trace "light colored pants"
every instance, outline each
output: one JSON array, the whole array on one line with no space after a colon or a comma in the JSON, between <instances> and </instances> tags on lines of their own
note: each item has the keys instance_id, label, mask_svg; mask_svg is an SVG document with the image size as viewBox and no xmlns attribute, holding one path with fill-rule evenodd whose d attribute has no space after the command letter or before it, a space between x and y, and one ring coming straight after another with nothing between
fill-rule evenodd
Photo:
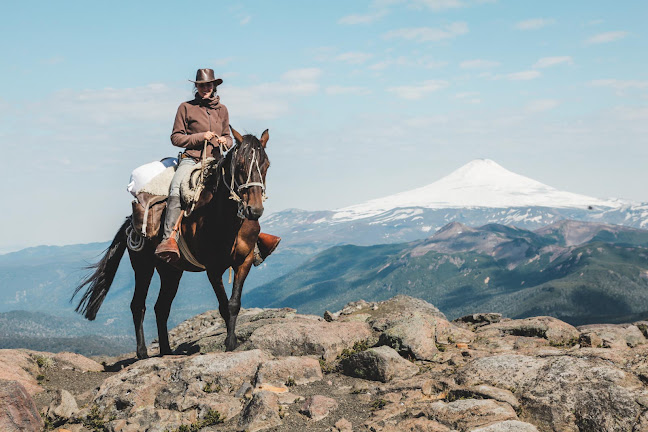
<instances>
[{"instance_id":1,"label":"light colored pants","mask_svg":"<svg viewBox=\"0 0 648 432\"><path fill-rule=\"evenodd\" d=\"M189 173L194 167L197 163L191 158L182 158L177 168L173 178L171 182L169 196L173 196L180 197L180 186L182 181Z\"/></svg>"}]
</instances>

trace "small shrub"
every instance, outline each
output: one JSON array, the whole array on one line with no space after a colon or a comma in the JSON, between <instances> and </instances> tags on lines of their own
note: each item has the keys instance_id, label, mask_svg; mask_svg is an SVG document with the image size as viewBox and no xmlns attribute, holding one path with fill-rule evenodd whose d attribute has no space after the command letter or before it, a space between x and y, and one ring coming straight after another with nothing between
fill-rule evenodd
<instances>
[{"instance_id":1,"label":"small shrub","mask_svg":"<svg viewBox=\"0 0 648 432\"><path fill-rule=\"evenodd\" d=\"M296 385L296 382L294 378L293 377L289 377L285 383L286 386L288 387L292 387Z\"/></svg>"},{"instance_id":2,"label":"small shrub","mask_svg":"<svg viewBox=\"0 0 648 432\"><path fill-rule=\"evenodd\" d=\"M87 428L95 432L106 432L105 422L101 413L97 405L93 405L91 408L89 413L86 418L82 419L82 424Z\"/></svg>"},{"instance_id":3,"label":"small shrub","mask_svg":"<svg viewBox=\"0 0 648 432\"><path fill-rule=\"evenodd\" d=\"M45 379L45 375L41 374L37 375L36 379L39 381L43 381Z\"/></svg>"},{"instance_id":4,"label":"small shrub","mask_svg":"<svg viewBox=\"0 0 648 432\"><path fill-rule=\"evenodd\" d=\"M47 369L51 368L54 364L54 361L50 358L45 356L39 355L35 357L35 359L38 366L43 369Z\"/></svg>"},{"instance_id":5,"label":"small shrub","mask_svg":"<svg viewBox=\"0 0 648 432\"><path fill-rule=\"evenodd\" d=\"M342 353L339 356L339 358L344 359L349 357L356 353L364 351L368 349L369 348L369 344L368 340L364 340L360 341L356 341L351 349L347 348L343 349Z\"/></svg>"},{"instance_id":6,"label":"small shrub","mask_svg":"<svg viewBox=\"0 0 648 432\"><path fill-rule=\"evenodd\" d=\"M380 398L381 399L376 399L371 405L371 410L374 411L380 410L386 406L388 402L384 399Z\"/></svg>"},{"instance_id":7,"label":"small shrub","mask_svg":"<svg viewBox=\"0 0 648 432\"><path fill-rule=\"evenodd\" d=\"M198 420L190 425L181 425L177 429L168 432L199 432L203 428L210 426L216 425L224 422L219 412L215 410L209 409L205 415L202 419Z\"/></svg>"},{"instance_id":8,"label":"small shrub","mask_svg":"<svg viewBox=\"0 0 648 432\"><path fill-rule=\"evenodd\" d=\"M319 361L321 369L324 374L328 374L333 372L335 371L335 367L331 364L325 361L324 359L320 358Z\"/></svg>"},{"instance_id":9,"label":"small shrub","mask_svg":"<svg viewBox=\"0 0 648 432\"><path fill-rule=\"evenodd\" d=\"M206 393L219 393L221 390L222 392L222 387L219 385L214 384L216 383L209 383L209 382L203 387L203 391Z\"/></svg>"}]
</instances>

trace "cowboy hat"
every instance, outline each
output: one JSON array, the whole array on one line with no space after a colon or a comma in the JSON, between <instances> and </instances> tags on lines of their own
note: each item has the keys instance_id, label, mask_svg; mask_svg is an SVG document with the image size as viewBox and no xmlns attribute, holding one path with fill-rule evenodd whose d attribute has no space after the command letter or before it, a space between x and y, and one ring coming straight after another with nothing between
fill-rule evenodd
<instances>
[{"instance_id":1,"label":"cowboy hat","mask_svg":"<svg viewBox=\"0 0 648 432\"><path fill-rule=\"evenodd\" d=\"M204 69L198 69L196 75L195 81L189 80L191 82L198 84L206 83L210 82L214 82L214 86L218 86L218 85L222 84L223 80L219 78L217 80L214 75L214 70L206 68Z\"/></svg>"}]
</instances>

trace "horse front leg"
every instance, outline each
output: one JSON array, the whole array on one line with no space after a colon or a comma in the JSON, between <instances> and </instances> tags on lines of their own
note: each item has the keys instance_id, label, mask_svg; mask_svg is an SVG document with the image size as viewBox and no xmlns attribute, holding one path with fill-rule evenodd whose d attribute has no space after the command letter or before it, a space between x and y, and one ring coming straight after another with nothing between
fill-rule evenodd
<instances>
[{"instance_id":1,"label":"horse front leg","mask_svg":"<svg viewBox=\"0 0 648 432\"><path fill-rule=\"evenodd\" d=\"M144 252L134 252L129 250L129 256L132 267L135 273L135 288L133 298L130 305L135 329L136 341L137 346L136 353L138 359L143 359L148 358L148 354L144 335L143 324L146 308L146 299L149 287L155 268L153 259Z\"/></svg>"},{"instance_id":2,"label":"horse front leg","mask_svg":"<svg viewBox=\"0 0 648 432\"><path fill-rule=\"evenodd\" d=\"M172 354L169 341L167 325L168 319L170 312L171 305L176 295L183 272L165 263L160 263L157 268L160 276L161 284L159 296L155 305L156 320L158 332L158 337L160 352L160 356Z\"/></svg>"},{"instance_id":3,"label":"horse front leg","mask_svg":"<svg viewBox=\"0 0 648 432\"><path fill-rule=\"evenodd\" d=\"M232 294L229 300L228 305L229 319L227 327L226 351L233 351L237 346L237 340L235 331L237 318L240 310L243 285L252 265L254 258L253 253L250 253L243 263L236 269L232 291Z\"/></svg>"},{"instance_id":4,"label":"horse front leg","mask_svg":"<svg viewBox=\"0 0 648 432\"><path fill-rule=\"evenodd\" d=\"M227 329L229 330L229 326L230 324L229 319L230 317L228 305L228 299L223 283L222 278L224 271L222 268L216 269L208 268L207 273L209 280L216 295L219 305L219 311L225 323Z\"/></svg>"}]
</instances>

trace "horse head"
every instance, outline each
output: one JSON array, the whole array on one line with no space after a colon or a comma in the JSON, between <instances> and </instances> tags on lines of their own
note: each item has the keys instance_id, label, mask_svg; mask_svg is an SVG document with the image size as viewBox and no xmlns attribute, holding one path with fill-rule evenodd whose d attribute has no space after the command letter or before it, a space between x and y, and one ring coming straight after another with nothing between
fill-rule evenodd
<instances>
[{"instance_id":1,"label":"horse head","mask_svg":"<svg viewBox=\"0 0 648 432\"><path fill-rule=\"evenodd\" d=\"M238 201L239 205L238 217L254 220L258 220L264 212L263 202L266 198L265 189L265 178L270 162L265 150L269 137L267 128L262 134L260 139L250 134L242 135L230 126L236 144L228 154L229 160L229 179L225 179L226 184L229 180L230 197Z\"/></svg>"}]
</instances>

